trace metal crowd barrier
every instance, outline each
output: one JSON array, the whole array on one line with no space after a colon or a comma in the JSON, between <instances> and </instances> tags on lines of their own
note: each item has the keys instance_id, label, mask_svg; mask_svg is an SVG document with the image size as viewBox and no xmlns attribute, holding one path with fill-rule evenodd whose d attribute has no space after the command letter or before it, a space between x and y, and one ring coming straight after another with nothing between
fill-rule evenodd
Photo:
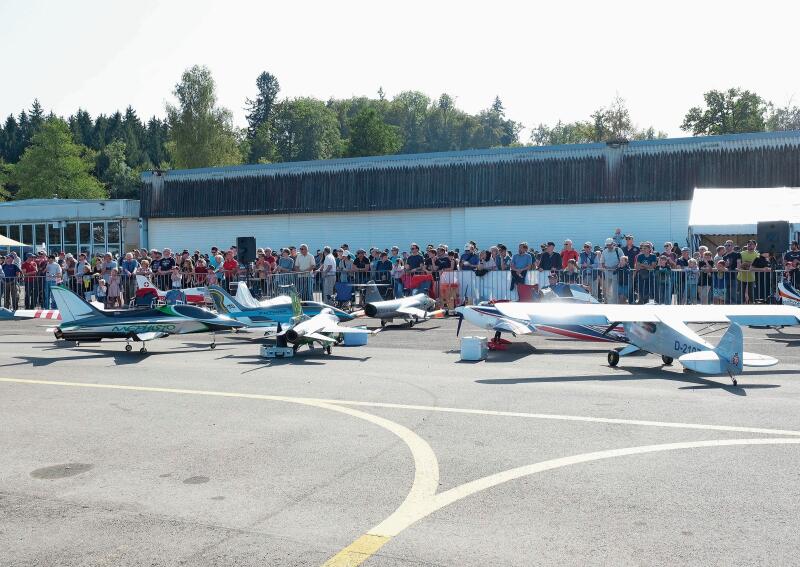
<instances>
[{"instance_id":1,"label":"metal crowd barrier","mask_svg":"<svg viewBox=\"0 0 800 567\"><path fill-rule=\"evenodd\" d=\"M387 299L420 291L430 294L444 306L452 308L464 302L474 303L496 300L516 301L520 299L520 285L526 286L524 298L536 284L540 290L556 282L580 285L599 301L610 303L708 304L772 303L776 301L778 283L786 278L796 287L800 287L800 269L767 271L735 271L713 272L680 270L648 271L584 269L573 271L527 271L523 278L509 271L454 270L408 275L395 279L390 272L338 272L333 276L322 276L319 272L269 274L262 277L243 271L235 274L183 273L180 284L182 289L215 283L226 288L235 296L238 281L246 281L251 293L256 299L268 299L285 293L285 286L294 286L301 298L334 304L345 300L338 294L349 287L336 284L349 283L351 303L363 303L367 281L376 281L382 296ZM13 281L0 277L0 305L11 309L56 307L50 298L49 288L53 285L64 285L88 300L99 300L97 277L93 274L88 281L82 277L68 276L57 282L50 281L44 276L26 277ZM121 294L119 305L128 306L135 295L137 288L135 276L120 276L119 283ZM174 287L170 276L154 275L148 279L165 293Z\"/></svg>"}]
</instances>

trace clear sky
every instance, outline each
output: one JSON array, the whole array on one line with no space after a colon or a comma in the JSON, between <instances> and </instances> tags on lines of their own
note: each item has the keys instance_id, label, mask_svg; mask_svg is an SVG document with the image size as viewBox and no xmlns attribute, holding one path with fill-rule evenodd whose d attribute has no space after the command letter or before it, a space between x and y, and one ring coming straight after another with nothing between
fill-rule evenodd
<instances>
[{"instance_id":1,"label":"clear sky","mask_svg":"<svg viewBox=\"0 0 800 567\"><path fill-rule=\"evenodd\" d=\"M674 136L682 135L679 127L687 108L701 103L704 90L736 86L751 89L777 104L800 103L796 26L800 13L800 2L675 0L669 2L619 1L404 1L247 2L232 0L141 0L126 2L110 0L0 0L2 75L0 83L0 116L17 113L38 97L45 108L65 117L81 106L94 115L133 106L143 118L162 114L182 71L195 63L209 66L217 82L219 102L233 111L237 125L244 126L244 98L254 95L256 75L266 69L279 78L282 96L347 97L354 95L374 96L381 85L389 98L403 90L420 90L434 98L444 91L456 97L458 106L473 113L489 106L496 94L504 101L508 116L530 127L537 124L583 119L618 94L627 100L634 121L641 127L652 125Z\"/></svg>"}]
</instances>

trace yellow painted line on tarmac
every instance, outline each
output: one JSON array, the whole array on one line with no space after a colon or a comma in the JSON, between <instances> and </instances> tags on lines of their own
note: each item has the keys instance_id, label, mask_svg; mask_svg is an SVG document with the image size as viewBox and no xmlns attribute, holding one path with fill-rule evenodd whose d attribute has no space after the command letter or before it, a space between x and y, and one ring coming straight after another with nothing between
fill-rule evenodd
<instances>
[{"instance_id":1,"label":"yellow painted line on tarmac","mask_svg":"<svg viewBox=\"0 0 800 567\"><path fill-rule=\"evenodd\" d=\"M356 567L361 564L375 554L383 545L389 541L390 537L369 534L365 534L324 563L322 567Z\"/></svg>"},{"instance_id":2,"label":"yellow painted line on tarmac","mask_svg":"<svg viewBox=\"0 0 800 567\"><path fill-rule=\"evenodd\" d=\"M598 451L554 459L510 469L471 481L437 494L439 476L438 461L430 445L413 431L393 421L345 406L350 405L459 413L606 423L714 430L733 432L753 432L782 435L800 436L800 431L776 430L772 429L581 417L436 407L308 398L156 387L11 378L0 378L0 382L85 388L270 400L294 403L331 410L371 422L395 434L405 442L412 454L415 465L414 482L403 503L388 517L328 560L324 565L328 567L357 566L369 559L390 540L413 524L448 505L498 485L542 472L578 464L619 457L676 450L730 446L800 444L800 438L774 438L729 439L659 444Z\"/></svg>"}]
</instances>

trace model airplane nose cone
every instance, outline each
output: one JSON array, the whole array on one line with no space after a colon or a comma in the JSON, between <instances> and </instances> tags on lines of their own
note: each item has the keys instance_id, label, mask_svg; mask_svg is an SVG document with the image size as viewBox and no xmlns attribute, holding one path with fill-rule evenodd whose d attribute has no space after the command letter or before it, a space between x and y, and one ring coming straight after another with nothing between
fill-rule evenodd
<instances>
[{"instance_id":1,"label":"model airplane nose cone","mask_svg":"<svg viewBox=\"0 0 800 567\"><path fill-rule=\"evenodd\" d=\"M287 341L292 342L296 342L299 338L299 334L295 330L291 329L288 329L285 334Z\"/></svg>"},{"instance_id":2,"label":"model airplane nose cone","mask_svg":"<svg viewBox=\"0 0 800 567\"><path fill-rule=\"evenodd\" d=\"M374 317L377 313L377 307L371 303L367 303L364 308L364 312L366 316L370 317Z\"/></svg>"}]
</instances>

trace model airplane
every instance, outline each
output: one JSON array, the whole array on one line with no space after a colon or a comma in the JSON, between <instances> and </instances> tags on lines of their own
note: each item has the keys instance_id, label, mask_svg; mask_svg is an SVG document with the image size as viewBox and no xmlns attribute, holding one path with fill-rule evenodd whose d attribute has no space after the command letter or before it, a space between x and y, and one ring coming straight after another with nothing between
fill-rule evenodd
<instances>
[{"instance_id":1,"label":"model airplane","mask_svg":"<svg viewBox=\"0 0 800 567\"><path fill-rule=\"evenodd\" d=\"M282 295L266 301L259 302L252 298L248 290L243 297L251 299L250 304L244 304L238 300L239 294L234 298L219 286L209 286L209 293L218 312L238 321L249 327L274 327L289 324L295 315L290 295ZM309 316L316 316L326 309L334 313L338 321L346 321L354 318L351 314L331 307L325 304L312 301L301 301L302 314ZM238 290L247 289L245 282L239 282Z\"/></svg>"},{"instance_id":2,"label":"model airplane","mask_svg":"<svg viewBox=\"0 0 800 567\"><path fill-rule=\"evenodd\" d=\"M384 300L373 282L369 282L365 298L367 303L364 308L365 316L380 319L382 328L387 322L391 322L395 319L402 319L409 323L409 327L413 327L414 323L432 318L439 318L444 316L444 310L432 311L436 302L425 293L417 293L408 297L403 297L391 300Z\"/></svg>"},{"instance_id":3,"label":"model airplane","mask_svg":"<svg viewBox=\"0 0 800 567\"><path fill-rule=\"evenodd\" d=\"M789 281L784 280L778 283L778 291L777 293L783 305L789 305L797 307L800 307L800 294Z\"/></svg>"},{"instance_id":4,"label":"model airplane","mask_svg":"<svg viewBox=\"0 0 800 567\"><path fill-rule=\"evenodd\" d=\"M62 322L55 330L56 338L75 342L76 346L81 342L98 342L103 339L126 339L126 351L132 351L131 341L145 342L175 334L184 334L216 331L240 328L243 324L223 315L219 315L199 307L187 305L166 305L151 309L134 309L101 311L87 303L71 291L65 288L55 286L51 290L62 317ZM146 347L143 343L139 353L146 353ZM215 336L209 348L216 348Z\"/></svg>"},{"instance_id":5,"label":"model airplane","mask_svg":"<svg viewBox=\"0 0 800 567\"><path fill-rule=\"evenodd\" d=\"M193 288L187 288L178 290L186 296L186 303L205 305L207 292L205 287L195 287ZM160 301L166 301L167 297L167 293L157 288L155 284L145 277L141 275L136 275L137 286L137 290L145 290L152 289L156 294Z\"/></svg>"},{"instance_id":6,"label":"model airplane","mask_svg":"<svg viewBox=\"0 0 800 567\"><path fill-rule=\"evenodd\" d=\"M675 357L685 368L707 374L729 374L735 386L737 374L741 374L743 366L770 366L778 363L775 358L743 351L743 338L741 325L788 326L800 324L800 311L796 307L776 305L630 305L574 304L565 309L564 305L533 303L499 303L492 306L463 306L455 309L463 318L475 325L501 333L528 334L544 329L575 325L586 326L604 326L609 333L620 324L624 330L624 335L618 335L614 340L629 343L624 349L610 351L607 358L609 365L616 366L620 358L640 350L662 356L663 363L670 365ZM716 347L688 327L688 323L729 323L730 326Z\"/></svg>"},{"instance_id":7,"label":"model airplane","mask_svg":"<svg viewBox=\"0 0 800 567\"><path fill-rule=\"evenodd\" d=\"M290 292L293 317L287 326L276 335L277 346L284 347L291 345L295 353L303 344L313 348L314 343L319 343L327 354L331 354L332 346L341 342L341 333L354 333L373 334L370 330L340 326L338 317L331 308L323 308L317 315L311 316L304 314L302 303L292 288Z\"/></svg>"},{"instance_id":8,"label":"model airplane","mask_svg":"<svg viewBox=\"0 0 800 567\"><path fill-rule=\"evenodd\" d=\"M0 320L24 320L31 319L54 320L61 320L61 315L59 310L46 309L33 309L11 310L4 308L0 308ZM106 310L104 304L96 301L90 301L89 303L100 311Z\"/></svg>"}]
</instances>

